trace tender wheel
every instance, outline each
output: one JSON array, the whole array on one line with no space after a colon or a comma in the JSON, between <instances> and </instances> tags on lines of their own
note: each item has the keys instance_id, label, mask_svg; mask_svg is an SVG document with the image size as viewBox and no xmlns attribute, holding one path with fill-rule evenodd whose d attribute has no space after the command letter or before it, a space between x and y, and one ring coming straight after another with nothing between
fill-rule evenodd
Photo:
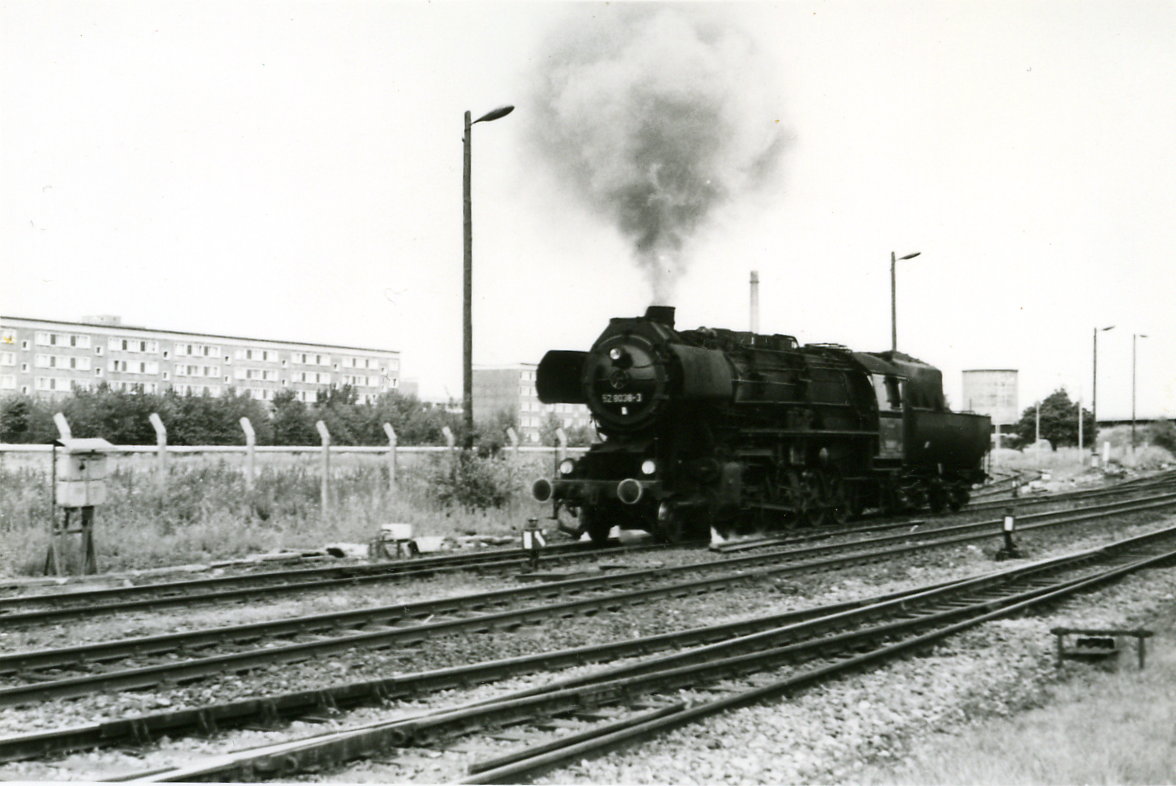
<instances>
[{"instance_id":1,"label":"tender wheel","mask_svg":"<svg viewBox=\"0 0 1176 786\"><path fill-rule=\"evenodd\" d=\"M607 543L611 526L598 509L587 507L583 507L580 512L579 519L582 532L587 532L592 542L597 545L603 545Z\"/></svg>"},{"instance_id":2,"label":"tender wheel","mask_svg":"<svg viewBox=\"0 0 1176 786\"><path fill-rule=\"evenodd\" d=\"M936 482L930 485L927 491L928 506L931 512L935 514L941 514L947 509L949 502L949 493L941 483Z\"/></svg>"},{"instance_id":3,"label":"tender wheel","mask_svg":"<svg viewBox=\"0 0 1176 786\"><path fill-rule=\"evenodd\" d=\"M967 504L970 500L970 491L965 484L960 483L955 485L949 490L947 502L948 506L953 512L957 512Z\"/></svg>"}]
</instances>

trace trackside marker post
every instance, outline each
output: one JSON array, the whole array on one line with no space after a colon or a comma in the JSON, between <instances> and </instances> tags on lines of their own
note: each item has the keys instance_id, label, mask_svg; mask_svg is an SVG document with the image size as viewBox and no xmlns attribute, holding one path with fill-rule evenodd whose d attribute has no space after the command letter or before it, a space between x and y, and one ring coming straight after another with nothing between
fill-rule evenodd
<instances>
[{"instance_id":1,"label":"trackside marker post","mask_svg":"<svg viewBox=\"0 0 1176 786\"><path fill-rule=\"evenodd\" d=\"M995 559L1000 560L1019 558L1024 556L1023 552L1017 546L1013 538L1016 526L1016 520L1013 507L1007 508L1002 523L1002 531L1004 542L1003 547L995 554Z\"/></svg>"},{"instance_id":2,"label":"trackside marker post","mask_svg":"<svg viewBox=\"0 0 1176 786\"><path fill-rule=\"evenodd\" d=\"M522 532L522 548L529 553L530 568L533 572L539 568L540 551L546 544L542 529L539 528L538 518L529 518Z\"/></svg>"}]
</instances>

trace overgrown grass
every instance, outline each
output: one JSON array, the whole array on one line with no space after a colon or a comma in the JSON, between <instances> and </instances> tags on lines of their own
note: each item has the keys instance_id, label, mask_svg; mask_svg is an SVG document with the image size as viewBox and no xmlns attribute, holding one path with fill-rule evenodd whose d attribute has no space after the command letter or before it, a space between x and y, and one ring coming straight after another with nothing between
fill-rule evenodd
<instances>
[{"instance_id":1,"label":"overgrown grass","mask_svg":"<svg viewBox=\"0 0 1176 786\"><path fill-rule=\"evenodd\" d=\"M120 462L107 477L107 504L97 507L94 532L99 568L104 571L136 569L237 558L266 550L320 548L332 542L367 543L384 523L412 523L418 536L451 536L465 534L512 534L529 517L543 515L544 508L528 497L529 480L548 470L549 458L523 456L516 463L508 459L476 459L472 465L455 465L448 455L436 454L399 469L395 491L390 488L386 463L378 457L351 456L332 462L331 502L324 517L321 504L321 470L316 457L261 465L250 489L239 461L193 455L173 460L164 475L148 462ZM0 466L0 576L38 575L43 567L52 512L48 460L41 465Z\"/></svg>"},{"instance_id":2,"label":"overgrown grass","mask_svg":"<svg viewBox=\"0 0 1176 786\"><path fill-rule=\"evenodd\" d=\"M1099 474L1101 470L1092 470L1089 447L1081 451L1074 447L1063 447L1056 450L1027 448L1023 450L1002 449L993 451L990 458L992 472L1018 472L1029 474L1039 471L1049 472L1055 479L1063 480L1089 474ZM1137 431L1137 444L1135 450L1130 449L1130 426L1119 426L1099 431L1100 460L1103 441L1111 444L1109 468L1119 467L1139 471L1150 471L1176 465L1176 458L1165 448L1144 444L1141 431Z\"/></svg>"},{"instance_id":3,"label":"overgrown grass","mask_svg":"<svg viewBox=\"0 0 1176 786\"><path fill-rule=\"evenodd\" d=\"M1169 784L1176 778L1176 738L1173 734L1172 708L1176 705L1176 629L1169 616L1165 627L1149 645L1147 667L1141 672L1134 666L1134 652L1123 655L1124 664L1119 672L1108 673L1089 667L1056 690L1049 705L1012 718L987 721L968 727L963 733L934 744L900 769L878 771L862 781L901 784L991 784L995 786L1053 784Z\"/></svg>"}]
</instances>

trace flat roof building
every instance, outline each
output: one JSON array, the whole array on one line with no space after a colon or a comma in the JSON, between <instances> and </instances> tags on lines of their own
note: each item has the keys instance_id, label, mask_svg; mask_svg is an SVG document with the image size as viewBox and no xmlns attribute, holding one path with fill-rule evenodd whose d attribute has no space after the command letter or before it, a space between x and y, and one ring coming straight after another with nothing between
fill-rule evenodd
<instances>
[{"instance_id":1,"label":"flat roof building","mask_svg":"<svg viewBox=\"0 0 1176 786\"><path fill-rule=\"evenodd\" d=\"M551 414L558 417L564 430L592 426L591 414L586 406L571 404L544 404L539 400L535 385L537 364L523 363L514 365L474 367L472 377L474 418L481 423L503 411L516 416L519 424L519 438L522 443L539 444L541 430Z\"/></svg>"},{"instance_id":2,"label":"flat roof building","mask_svg":"<svg viewBox=\"0 0 1176 786\"><path fill-rule=\"evenodd\" d=\"M312 402L320 389L350 384L362 402L399 387L400 369L399 352L392 350L187 332L123 325L118 317L102 315L71 322L0 315L0 394L21 393L42 397L68 396L74 389L91 389L104 382L115 390L157 393L168 391L219 396L231 387L267 402L280 390L291 389L299 400Z\"/></svg>"},{"instance_id":3,"label":"flat roof building","mask_svg":"<svg viewBox=\"0 0 1176 786\"><path fill-rule=\"evenodd\" d=\"M1020 412L1018 408L1018 371L1014 369L975 369L963 371L963 405L966 410L991 417L993 425L1002 426L1016 424L1020 418Z\"/></svg>"}]
</instances>

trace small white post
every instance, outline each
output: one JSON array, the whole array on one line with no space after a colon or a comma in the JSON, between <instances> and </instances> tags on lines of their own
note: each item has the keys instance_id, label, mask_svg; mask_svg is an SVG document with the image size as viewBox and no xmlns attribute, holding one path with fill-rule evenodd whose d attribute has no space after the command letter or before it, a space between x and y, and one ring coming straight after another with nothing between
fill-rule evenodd
<instances>
[{"instance_id":1,"label":"small white post","mask_svg":"<svg viewBox=\"0 0 1176 786\"><path fill-rule=\"evenodd\" d=\"M53 420L59 432L59 437L61 441L66 441L72 438L71 428L64 414L59 412L53 416Z\"/></svg>"},{"instance_id":2,"label":"small white post","mask_svg":"<svg viewBox=\"0 0 1176 786\"><path fill-rule=\"evenodd\" d=\"M389 445L388 465L389 473L389 491L394 494L396 490L397 464L397 436L391 424L386 421L383 425L383 429L388 439Z\"/></svg>"},{"instance_id":3,"label":"small white post","mask_svg":"<svg viewBox=\"0 0 1176 786\"><path fill-rule=\"evenodd\" d=\"M1111 446L1109 441L1103 441L1102 460L1103 467L1109 466L1109 463L1111 451Z\"/></svg>"},{"instance_id":4,"label":"small white post","mask_svg":"<svg viewBox=\"0 0 1176 786\"><path fill-rule=\"evenodd\" d=\"M254 429L248 417L242 416L239 421L244 433L246 444L245 481L247 490L252 490L254 485L255 471L255 457L256 437Z\"/></svg>"},{"instance_id":5,"label":"small white post","mask_svg":"<svg viewBox=\"0 0 1176 786\"><path fill-rule=\"evenodd\" d=\"M331 438L327 427L324 421L320 420L316 422L316 429L320 436L322 444L322 457L321 510L323 521L327 519L329 509L330 491L330 452Z\"/></svg>"},{"instance_id":6,"label":"small white post","mask_svg":"<svg viewBox=\"0 0 1176 786\"><path fill-rule=\"evenodd\" d=\"M1083 433L1083 427L1082 404L1081 398L1079 396L1078 401L1078 447L1080 458L1082 453L1084 444Z\"/></svg>"},{"instance_id":7,"label":"small white post","mask_svg":"<svg viewBox=\"0 0 1176 786\"><path fill-rule=\"evenodd\" d=\"M449 459L451 470L456 471L456 464L457 458L455 448L455 436L452 431L448 426L443 426L442 431L447 443Z\"/></svg>"},{"instance_id":8,"label":"small white post","mask_svg":"<svg viewBox=\"0 0 1176 786\"><path fill-rule=\"evenodd\" d=\"M562 427L556 429L555 434L557 446L556 451L557 462L561 462L567 457L567 437L566 433Z\"/></svg>"},{"instance_id":9,"label":"small white post","mask_svg":"<svg viewBox=\"0 0 1176 786\"><path fill-rule=\"evenodd\" d=\"M157 446L157 475L158 479L161 484L166 476L167 464L167 431L166 427L158 413L153 412L149 414L149 420L155 431Z\"/></svg>"},{"instance_id":10,"label":"small white post","mask_svg":"<svg viewBox=\"0 0 1176 786\"><path fill-rule=\"evenodd\" d=\"M520 445L518 433L516 431L513 427L507 427L506 433L511 446L511 455L512 461L517 462L519 455L519 449Z\"/></svg>"}]
</instances>

